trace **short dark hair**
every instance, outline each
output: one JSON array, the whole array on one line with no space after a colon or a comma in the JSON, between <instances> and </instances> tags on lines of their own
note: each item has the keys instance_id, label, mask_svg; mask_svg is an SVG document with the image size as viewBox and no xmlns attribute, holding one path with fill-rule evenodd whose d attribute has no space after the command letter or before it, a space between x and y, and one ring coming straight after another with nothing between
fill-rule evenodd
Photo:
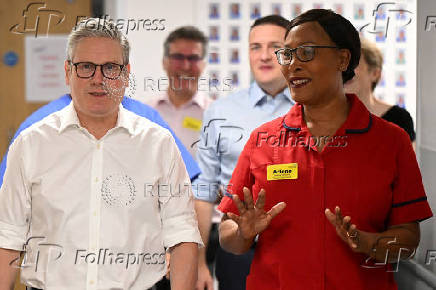
<instances>
[{"instance_id":1,"label":"short dark hair","mask_svg":"<svg viewBox=\"0 0 436 290\"><path fill-rule=\"evenodd\" d=\"M342 72L343 84L354 77L354 69L358 66L360 58L361 48L360 40L358 31L354 27L349 20L331 10L325 9L311 9L293 19L285 35L285 39L292 28L307 22L318 22L320 25L328 35L333 42L341 49L347 49L350 51L351 55L350 61L346 71Z\"/></svg>"},{"instance_id":2,"label":"short dark hair","mask_svg":"<svg viewBox=\"0 0 436 290\"><path fill-rule=\"evenodd\" d=\"M285 28L287 30L289 29L290 21L279 15L270 15L260 18L256 19L252 26L251 25L250 30L257 26L270 24Z\"/></svg>"},{"instance_id":3,"label":"short dark hair","mask_svg":"<svg viewBox=\"0 0 436 290\"><path fill-rule=\"evenodd\" d=\"M204 58L207 52L207 48L208 40L204 33L197 28L193 26L183 26L176 29L169 34L166 39L164 43L164 57L169 55L169 45L177 40L182 39L190 40L196 42L200 42L202 45L202 57Z\"/></svg>"}]
</instances>

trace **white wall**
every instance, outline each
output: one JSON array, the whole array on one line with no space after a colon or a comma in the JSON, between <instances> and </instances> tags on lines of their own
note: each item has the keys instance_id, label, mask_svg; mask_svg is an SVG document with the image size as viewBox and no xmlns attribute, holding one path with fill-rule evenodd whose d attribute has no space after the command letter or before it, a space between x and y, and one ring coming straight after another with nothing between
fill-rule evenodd
<instances>
[{"instance_id":1,"label":"white wall","mask_svg":"<svg viewBox=\"0 0 436 290\"><path fill-rule=\"evenodd\" d=\"M171 31L180 26L194 24L195 12L194 0L185 0L181 1L169 0L159 0L155 1L147 0L128 0L124 1L116 0L109 0L107 6L112 13L116 13L118 18L139 20L140 19L165 19L164 23L165 30L148 31L141 29L127 32L127 36L131 45L130 64L131 62L131 72L135 75L136 83L136 92L134 97L142 100L158 93L157 88L156 91L152 91L151 87L145 88L144 83L144 79L148 77L157 80L162 77L167 77L162 68L163 46L164 40Z\"/></svg>"},{"instance_id":2,"label":"white wall","mask_svg":"<svg viewBox=\"0 0 436 290\"><path fill-rule=\"evenodd\" d=\"M423 177L424 183L431 207L436 215L436 114L436 98L435 94L436 90L436 76L434 72L436 67L436 0L418 0L418 6L417 45L417 131L417 141L418 155ZM420 251L418 257L418 262L425 264L425 257L428 250L436 250L435 235L436 221L433 217L432 219L423 223L421 227L422 233ZM430 31L426 31L426 21L428 16L435 16L432 18L435 23L431 28ZM427 266L436 274L436 263L434 262Z\"/></svg>"}]
</instances>

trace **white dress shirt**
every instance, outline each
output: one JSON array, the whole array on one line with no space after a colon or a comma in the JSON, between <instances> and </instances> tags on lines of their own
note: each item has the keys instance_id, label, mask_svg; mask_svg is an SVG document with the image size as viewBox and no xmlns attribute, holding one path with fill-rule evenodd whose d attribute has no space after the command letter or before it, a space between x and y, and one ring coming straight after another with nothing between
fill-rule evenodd
<instances>
[{"instance_id":1,"label":"white dress shirt","mask_svg":"<svg viewBox=\"0 0 436 290\"><path fill-rule=\"evenodd\" d=\"M63 109L50 115L22 132L10 148L3 185L0 189L0 248L12 249L27 252L21 268L21 279L26 285L47 290L54 289L148 289L166 274L165 249L182 242L193 242L202 245L194 210L190 181L180 154L169 131L120 107L116 126L99 140L81 126L72 103Z\"/></svg>"}]
</instances>

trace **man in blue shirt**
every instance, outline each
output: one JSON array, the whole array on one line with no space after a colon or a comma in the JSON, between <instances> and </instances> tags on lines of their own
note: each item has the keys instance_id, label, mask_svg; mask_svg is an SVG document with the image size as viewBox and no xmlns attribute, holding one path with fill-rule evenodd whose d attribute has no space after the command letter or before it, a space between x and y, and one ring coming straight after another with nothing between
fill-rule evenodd
<instances>
[{"instance_id":1,"label":"man in blue shirt","mask_svg":"<svg viewBox=\"0 0 436 290\"><path fill-rule=\"evenodd\" d=\"M208 242L211 225L211 218L214 204L220 192L224 191L230 179L240 154L252 131L264 123L272 120L287 113L293 103L290 94L275 57L274 51L284 46L284 38L289 22L281 16L273 15L261 18L255 21L250 30L249 39L249 51L250 67L255 80L250 87L219 99L210 105L203 118L203 128L198 145L197 157L202 174L193 182L193 190L196 200L196 208L200 231L204 242ZM216 254L216 276L219 282L219 289L228 290L240 290L245 289L245 282L254 252L239 256L232 255L219 248ZM197 289L213 289L211 276L206 263L206 254L203 247L199 252L199 271ZM212 227L212 236L218 219Z\"/></svg>"},{"instance_id":2,"label":"man in blue shirt","mask_svg":"<svg viewBox=\"0 0 436 290\"><path fill-rule=\"evenodd\" d=\"M136 100L127 97L123 97L122 104L124 108L140 116L144 117L157 124L169 130L172 134L180 151L189 175L192 180L198 176L200 172L199 167L185 147L182 144L156 110ZM66 94L42 107L30 115L20 126L14 136L12 141L25 129L29 127L33 124L41 120L52 113L60 110L70 104L71 100L71 95ZM7 153L6 153L0 165L0 187L3 182L3 178L6 168Z\"/></svg>"}]
</instances>

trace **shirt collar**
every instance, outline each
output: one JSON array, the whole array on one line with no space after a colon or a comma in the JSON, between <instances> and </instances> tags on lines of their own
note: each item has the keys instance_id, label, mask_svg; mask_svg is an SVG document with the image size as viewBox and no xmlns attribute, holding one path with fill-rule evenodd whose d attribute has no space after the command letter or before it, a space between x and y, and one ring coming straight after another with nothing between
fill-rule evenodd
<instances>
[{"instance_id":1,"label":"shirt collar","mask_svg":"<svg viewBox=\"0 0 436 290\"><path fill-rule=\"evenodd\" d=\"M78 118L72 100L64 109L59 112L60 113L59 120L60 120L59 133L61 133L65 131L68 127L76 127L76 128L80 127L80 122Z\"/></svg>"},{"instance_id":2,"label":"shirt collar","mask_svg":"<svg viewBox=\"0 0 436 290\"><path fill-rule=\"evenodd\" d=\"M132 117L133 117L133 114L128 111L120 104L119 107L117 122L115 128L122 128L126 129L129 133L130 135L134 135L135 127L135 122Z\"/></svg>"},{"instance_id":3,"label":"shirt collar","mask_svg":"<svg viewBox=\"0 0 436 290\"><path fill-rule=\"evenodd\" d=\"M369 131L372 125L372 117L370 113L366 108L364 104L358 99L356 95L352 94L346 94L347 100L351 103L351 107L348 115L346 120L337 133L338 135L351 134L360 134L365 133ZM303 129L307 129L306 124L303 117L303 106L297 102L291 109L287 114L284 119L283 123L283 127L291 131L298 132Z\"/></svg>"},{"instance_id":4,"label":"shirt collar","mask_svg":"<svg viewBox=\"0 0 436 290\"><path fill-rule=\"evenodd\" d=\"M204 110L207 108L208 102L208 96L201 94L198 92L188 101L190 102L185 103L182 107L192 104L198 105L198 106ZM171 100L170 102L168 94L166 91L164 94L160 94L156 99L156 104L163 103L161 102L167 103L172 105Z\"/></svg>"},{"instance_id":5,"label":"shirt collar","mask_svg":"<svg viewBox=\"0 0 436 290\"><path fill-rule=\"evenodd\" d=\"M71 103L65 107L66 108L61 111L60 118L59 134L63 133L67 128L71 127L80 128L81 126L80 122L78 118L76 110L75 110L73 102L69 102ZM117 122L115 128L123 128L127 130L131 136L134 134L134 127L135 123L130 113L120 104L119 106Z\"/></svg>"},{"instance_id":6,"label":"shirt collar","mask_svg":"<svg viewBox=\"0 0 436 290\"><path fill-rule=\"evenodd\" d=\"M196 104L202 109L204 110L207 109L209 97L206 95L202 94L198 92L194 95L194 96L191 101Z\"/></svg>"},{"instance_id":7,"label":"shirt collar","mask_svg":"<svg viewBox=\"0 0 436 290\"><path fill-rule=\"evenodd\" d=\"M249 91L250 100L249 98L250 103L253 107L257 106L260 102L269 96L269 95L262 90L255 80L250 86ZM279 96L283 96L287 99L293 104L294 102L291 97L290 92L288 87L286 87L283 91L276 95L276 97Z\"/></svg>"}]
</instances>

